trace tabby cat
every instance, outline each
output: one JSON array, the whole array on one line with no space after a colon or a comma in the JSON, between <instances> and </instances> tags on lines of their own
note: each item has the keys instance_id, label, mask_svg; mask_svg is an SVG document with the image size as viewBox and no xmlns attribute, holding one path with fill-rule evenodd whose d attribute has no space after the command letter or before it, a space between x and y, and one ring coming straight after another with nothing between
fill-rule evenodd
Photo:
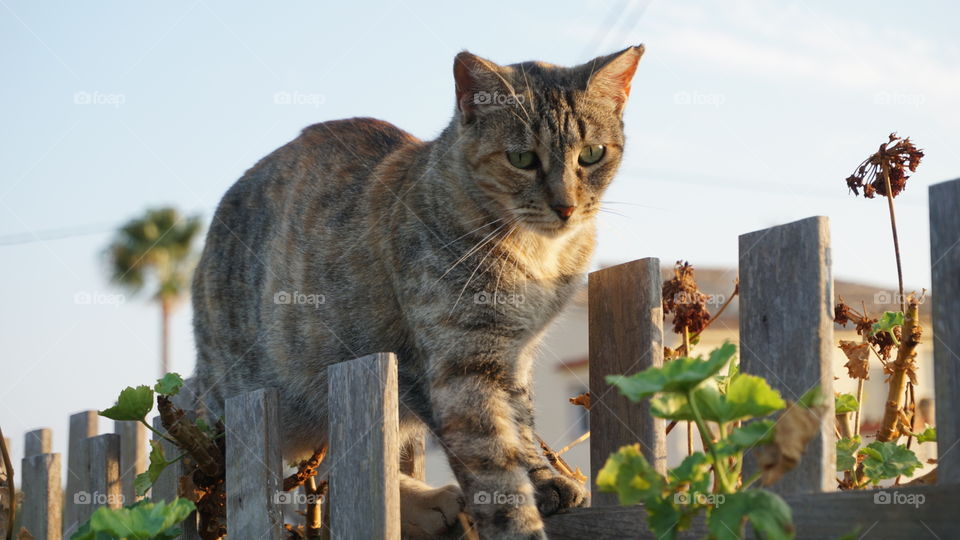
<instances>
[{"instance_id":1,"label":"tabby cat","mask_svg":"<svg viewBox=\"0 0 960 540\"><path fill-rule=\"evenodd\" d=\"M284 458L302 459L325 442L327 423L325 366L376 352L391 351L398 354L401 442L429 430L440 440L459 485L435 489L407 475L401 478L401 524L406 536L435 537L449 532L465 508L483 538L545 538L542 516L586 503L584 487L552 471L542 456L534 433L531 365L538 339L579 286L593 252L601 196L617 171L624 145L622 114L643 46L637 46L569 68L534 61L502 66L463 51L454 60L456 107L452 121L434 141L422 141L386 122L364 117L318 123L256 164L226 193L215 214L193 284L194 325L198 356L196 379L209 409L220 414L226 397L267 386L279 390Z\"/></svg>"}]
</instances>

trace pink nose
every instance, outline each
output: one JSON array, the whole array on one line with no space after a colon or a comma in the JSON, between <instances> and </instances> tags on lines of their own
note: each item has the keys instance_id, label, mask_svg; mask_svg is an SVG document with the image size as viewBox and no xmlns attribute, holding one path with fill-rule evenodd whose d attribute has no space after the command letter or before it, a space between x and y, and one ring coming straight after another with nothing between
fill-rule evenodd
<instances>
[{"instance_id":1,"label":"pink nose","mask_svg":"<svg viewBox=\"0 0 960 540\"><path fill-rule=\"evenodd\" d=\"M557 214L564 221L568 219L573 213L575 209L575 206L555 205L550 206Z\"/></svg>"}]
</instances>

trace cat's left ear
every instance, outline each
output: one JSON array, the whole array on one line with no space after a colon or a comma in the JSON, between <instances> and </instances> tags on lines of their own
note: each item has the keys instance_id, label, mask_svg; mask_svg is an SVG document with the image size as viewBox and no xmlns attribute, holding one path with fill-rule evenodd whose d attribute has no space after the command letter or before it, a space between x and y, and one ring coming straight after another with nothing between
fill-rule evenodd
<instances>
[{"instance_id":1,"label":"cat's left ear","mask_svg":"<svg viewBox=\"0 0 960 540\"><path fill-rule=\"evenodd\" d=\"M642 44L605 56L599 57L583 65L582 69L587 70L587 92L595 96L612 101L618 114L622 113L623 107L630 92L632 79L640 59L645 51Z\"/></svg>"}]
</instances>

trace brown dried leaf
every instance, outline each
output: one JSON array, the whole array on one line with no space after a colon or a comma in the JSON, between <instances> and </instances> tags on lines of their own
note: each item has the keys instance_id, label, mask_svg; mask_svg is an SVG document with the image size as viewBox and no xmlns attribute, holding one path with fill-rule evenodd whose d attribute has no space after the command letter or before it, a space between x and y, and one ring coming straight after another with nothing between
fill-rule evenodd
<instances>
[{"instance_id":1,"label":"brown dried leaf","mask_svg":"<svg viewBox=\"0 0 960 540\"><path fill-rule=\"evenodd\" d=\"M819 433L822 418L826 411L827 407L822 405L809 409L790 402L787 409L781 414L775 426L774 442L763 446L758 449L758 462L761 467L762 484L767 485L775 483L786 473L791 470L799 463L806 445Z\"/></svg>"},{"instance_id":2,"label":"brown dried leaf","mask_svg":"<svg viewBox=\"0 0 960 540\"><path fill-rule=\"evenodd\" d=\"M839 346L849 360L845 365L846 369L847 367L849 378L869 380L869 366L870 344L866 342L859 343L854 341L840 340Z\"/></svg>"},{"instance_id":3,"label":"brown dried leaf","mask_svg":"<svg viewBox=\"0 0 960 540\"><path fill-rule=\"evenodd\" d=\"M688 262L678 261L675 266L674 271L675 277L663 283L662 294L664 316L673 313L673 331L678 334L682 334L685 328L691 334L696 334L704 329L711 317L709 311L705 308L708 297L699 290L694 277L694 268Z\"/></svg>"},{"instance_id":4,"label":"brown dried leaf","mask_svg":"<svg viewBox=\"0 0 960 540\"><path fill-rule=\"evenodd\" d=\"M579 395L573 398L569 398L569 402L574 405L578 405L581 406L587 410L590 410L590 393L586 392Z\"/></svg>"}]
</instances>

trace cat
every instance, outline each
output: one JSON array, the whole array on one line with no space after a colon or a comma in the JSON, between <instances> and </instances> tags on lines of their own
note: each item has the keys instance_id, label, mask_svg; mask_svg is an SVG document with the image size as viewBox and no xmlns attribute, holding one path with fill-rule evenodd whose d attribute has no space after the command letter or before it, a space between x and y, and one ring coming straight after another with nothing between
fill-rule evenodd
<instances>
[{"instance_id":1,"label":"cat","mask_svg":"<svg viewBox=\"0 0 960 540\"><path fill-rule=\"evenodd\" d=\"M545 538L543 516L588 502L583 486L554 472L542 456L534 431L531 365L539 338L581 284L594 248L600 199L618 169L624 145L623 112L637 64L644 51L642 44L569 68L534 61L502 66L464 51L453 60L456 106L451 122L434 141L424 142L386 122L364 117L318 123L256 164L226 192L213 218L193 282L194 329L198 354L196 380L211 412L221 415L224 398L267 386L279 390L283 455L288 460L304 458L326 442L325 366L376 352L394 352L398 355L401 443L430 429L444 449L459 485L433 488L409 476L401 475L401 524L406 537L436 537L450 531L465 508L482 538Z\"/></svg>"}]
</instances>

